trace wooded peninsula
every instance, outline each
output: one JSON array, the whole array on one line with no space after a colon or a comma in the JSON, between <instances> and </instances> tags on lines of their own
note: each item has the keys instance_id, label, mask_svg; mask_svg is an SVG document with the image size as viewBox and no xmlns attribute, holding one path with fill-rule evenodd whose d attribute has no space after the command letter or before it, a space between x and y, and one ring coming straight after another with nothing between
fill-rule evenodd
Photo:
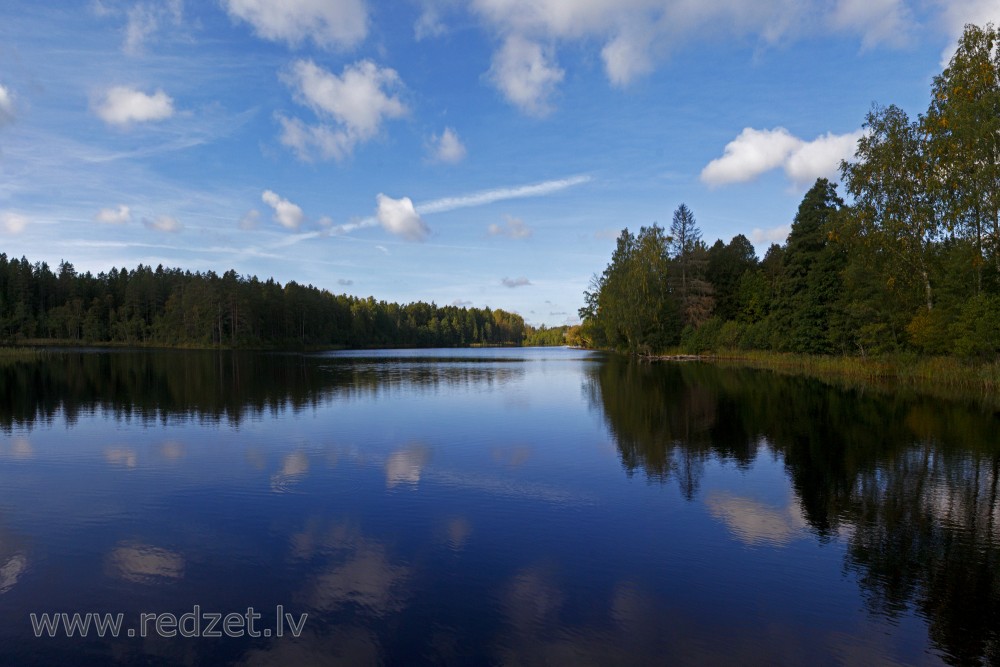
<instances>
[{"instance_id":1,"label":"wooded peninsula","mask_svg":"<svg viewBox=\"0 0 1000 667\"><path fill-rule=\"evenodd\" d=\"M115 269L97 274L77 272L71 263L62 261L55 272L46 263L12 259L0 253L0 340L8 343L53 341L92 344L116 344L138 346L259 348L264 347L442 347L480 345L520 345L526 336L523 317L498 309L443 306L419 302L403 305L331 292L315 287L240 276L231 270L222 275L139 265L135 270Z\"/></svg>"},{"instance_id":2,"label":"wooded peninsula","mask_svg":"<svg viewBox=\"0 0 1000 667\"><path fill-rule=\"evenodd\" d=\"M691 353L725 350L758 350L819 355L858 355L909 353L992 360L1000 353L1000 52L1000 29L968 25L947 68L933 80L930 105L913 121L899 107L874 105L867 115L853 160L841 162L840 172L847 203L828 180L819 178L801 201L785 245L772 244L761 261L744 235L706 246L691 209L682 204L675 210L669 231L655 224L633 233L623 229L607 269L593 277L580 313L583 324L578 335L590 346L647 354L673 349Z\"/></svg>"}]
</instances>

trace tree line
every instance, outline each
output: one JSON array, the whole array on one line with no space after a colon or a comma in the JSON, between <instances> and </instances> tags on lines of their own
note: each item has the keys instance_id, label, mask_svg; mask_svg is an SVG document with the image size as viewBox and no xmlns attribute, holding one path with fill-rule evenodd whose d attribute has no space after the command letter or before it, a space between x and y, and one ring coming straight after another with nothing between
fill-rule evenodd
<instances>
[{"instance_id":1,"label":"tree line","mask_svg":"<svg viewBox=\"0 0 1000 667\"><path fill-rule=\"evenodd\" d=\"M675 211L669 231L657 225L622 231L608 267L591 281L580 316L583 322L578 334L589 345L641 353L679 346L693 352L721 349L757 349L819 354L863 354L907 351L989 358L1000 351L1000 28L968 25L947 68L934 78L928 110L913 120L899 107L874 105L867 115L853 160L840 163L845 200L830 181L819 178L802 200L784 245L772 244L761 260L745 235L706 246L691 210L683 204Z\"/></svg>"},{"instance_id":2,"label":"tree line","mask_svg":"<svg viewBox=\"0 0 1000 667\"><path fill-rule=\"evenodd\" d=\"M241 276L231 270L220 276L214 272L194 272L139 265L136 269L116 268L94 275L90 272L78 273L70 262L62 261L54 272L46 263L9 258L0 252L0 343L42 339L132 345L219 347L339 346L356 347L445 347L475 345L521 345L528 330L521 315L499 309L446 306L420 302L400 304L330 292L317 287Z\"/></svg>"}]
</instances>

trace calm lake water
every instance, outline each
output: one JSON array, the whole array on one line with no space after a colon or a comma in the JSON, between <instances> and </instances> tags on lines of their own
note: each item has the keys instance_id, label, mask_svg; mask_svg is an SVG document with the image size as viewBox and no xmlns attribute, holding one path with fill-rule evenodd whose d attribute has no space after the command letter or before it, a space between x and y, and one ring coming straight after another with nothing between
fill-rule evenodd
<instances>
[{"instance_id":1,"label":"calm lake water","mask_svg":"<svg viewBox=\"0 0 1000 667\"><path fill-rule=\"evenodd\" d=\"M0 367L0 664L465 664L642 665L665 664L1000 664L1000 415L976 406L904 395L849 392L806 379L699 364L638 365L618 358L563 348L357 352L314 355L181 352L63 352L43 362ZM259 612L258 637L185 638L138 635L141 614L191 614L190 632L197 614ZM122 637L35 637L29 614L122 613ZM279 605L294 623L307 615L299 637L277 636Z\"/></svg>"}]
</instances>

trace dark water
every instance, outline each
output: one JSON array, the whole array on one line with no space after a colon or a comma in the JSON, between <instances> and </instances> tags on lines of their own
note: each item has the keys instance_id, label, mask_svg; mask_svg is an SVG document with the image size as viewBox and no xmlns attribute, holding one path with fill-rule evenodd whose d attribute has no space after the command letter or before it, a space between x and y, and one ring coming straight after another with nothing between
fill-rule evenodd
<instances>
[{"instance_id":1,"label":"dark water","mask_svg":"<svg viewBox=\"0 0 1000 667\"><path fill-rule=\"evenodd\" d=\"M63 353L44 362L0 366L0 664L599 664L1000 664L1000 415L972 406L899 395L847 392L809 380L695 364L645 366L568 349L386 352L318 356L165 352ZM144 613L181 615L201 611L242 614L252 606L269 637L194 638L123 635ZM122 637L34 637L29 613L122 613ZM300 637L276 636L278 604L296 620L308 614Z\"/></svg>"}]
</instances>

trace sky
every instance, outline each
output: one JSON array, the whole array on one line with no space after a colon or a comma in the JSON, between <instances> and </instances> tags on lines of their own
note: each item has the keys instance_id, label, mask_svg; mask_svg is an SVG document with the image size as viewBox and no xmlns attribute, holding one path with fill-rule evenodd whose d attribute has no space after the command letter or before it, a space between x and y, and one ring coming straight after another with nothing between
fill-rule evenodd
<instances>
[{"instance_id":1,"label":"sky","mask_svg":"<svg viewBox=\"0 0 1000 667\"><path fill-rule=\"evenodd\" d=\"M744 233L762 256L771 242L783 243L802 196L818 176L837 180L840 159L850 159L871 104L896 104L914 117L926 109L933 77L945 66L965 23L1000 22L999 0L156 0L5 0L0 7L0 252L55 266L66 259L80 272L146 265L274 278L379 300L496 307L520 313L532 325L574 323L591 276L605 268L620 229L668 223L679 203L688 204L708 245Z\"/></svg>"}]
</instances>

